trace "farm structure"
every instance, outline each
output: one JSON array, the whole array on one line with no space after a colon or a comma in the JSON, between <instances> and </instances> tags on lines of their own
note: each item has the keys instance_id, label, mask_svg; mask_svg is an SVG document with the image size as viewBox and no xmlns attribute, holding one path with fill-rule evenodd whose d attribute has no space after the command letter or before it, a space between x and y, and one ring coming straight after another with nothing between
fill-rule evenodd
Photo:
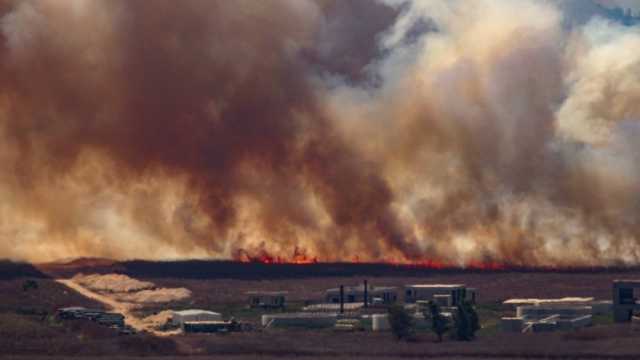
<instances>
[{"instance_id":1,"label":"farm structure","mask_svg":"<svg viewBox=\"0 0 640 360\"><path fill-rule=\"evenodd\" d=\"M613 302L614 322L628 322L632 320L635 311L640 311L640 303L638 300L638 292L640 292L640 280L615 280L613 283Z\"/></svg>"},{"instance_id":2,"label":"farm structure","mask_svg":"<svg viewBox=\"0 0 640 360\"><path fill-rule=\"evenodd\" d=\"M191 321L182 323L182 329L184 333L223 333L230 332L238 330L238 324L233 321Z\"/></svg>"},{"instance_id":3,"label":"farm structure","mask_svg":"<svg viewBox=\"0 0 640 360\"><path fill-rule=\"evenodd\" d=\"M286 295L289 294L285 291L251 291L246 293L248 297L248 303L251 308L284 308L286 304Z\"/></svg>"},{"instance_id":4,"label":"farm structure","mask_svg":"<svg viewBox=\"0 0 640 360\"><path fill-rule=\"evenodd\" d=\"M357 286L347 286L343 287L344 293L344 303L365 303L365 299L367 304L390 304L395 303L398 299L398 292L396 287L375 287L371 285L359 285ZM333 288L325 291L325 302L330 303L337 304L341 302L340 300L341 294L340 288Z\"/></svg>"},{"instance_id":5,"label":"farm structure","mask_svg":"<svg viewBox=\"0 0 640 360\"><path fill-rule=\"evenodd\" d=\"M101 325L111 327L118 329L120 333L127 334L133 333L133 330L125 324L125 316L119 313L109 312L98 309L89 309L82 307L67 307L58 309L56 314L59 319L64 320L78 320L83 319L93 321Z\"/></svg>"},{"instance_id":6,"label":"farm structure","mask_svg":"<svg viewBox=\"0 0 640 360\"><path fill-rule=\"evenodd\" d=\"M437 301L442 306L456 306L467 300L472 303L476 303L476 290L472 288L467 288L466 285L460 284L417 284L413 285L405 285L405 303L415 303L419 301Z\"/></svg>"},{"instance_id":7,"label":"farm structure","mask_svg":"<svg viewBox=\"0 0 640 360\"><path fill-rule=\"evenodd\" d=\"M176 326L182 326L184 323L189 322L218 321L222 321L222 315L219 313L205 310L197 309L191 309L189 310L173 311L171 318L171 323Z\"/></svg>"},{"instance_id":8,"label":"farm structure","mask_svg":"<svg viewBox=\"0 0 640 360\"><path fill-rule=\"evenodd\" d=\"M516 313L516 317L503 317L501 320L502 329L506 332L544 332L560 330L572 330L592 325L593 315L605 314L610 313L611 308L610 302L604 301L597 301L590 297L566 297L555 299L510 299L503 302L503 304L513 309L515 307Z\"/></svg>"}]
</instances>

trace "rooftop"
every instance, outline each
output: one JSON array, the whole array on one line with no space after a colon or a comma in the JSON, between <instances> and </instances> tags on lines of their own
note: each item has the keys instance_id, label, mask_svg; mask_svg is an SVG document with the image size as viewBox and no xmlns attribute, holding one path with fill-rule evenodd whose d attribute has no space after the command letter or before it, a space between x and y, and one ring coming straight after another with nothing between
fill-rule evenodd
<instances>
[{"instance_id":1,"label":"rooftop","mask_svg":"<svg viewBox=\"0 0 640 360\"><path fill-rule=\"evenodd\" d=\"M58 309L60 311L66 312L77 311L83 311L87 310L86 308L82 307L66 307Z\"/></svg>"},{"instance_id":2,"label":"rooftop","mask_svg":"<svg viewBox=\"0 0 640 360\"><path fill-rule=\"evenodd\" d=\"M406 287L415 288L449 288L453 289L458 288L462 288L467 287L463 284L415 284L411 285L406 285Z\"/></svg>"},{"instance_id":3,"label":"rooftop","mask_svg":"<svg viewBox=\"0 0 640 360\"><path fill-rule=\"evenodd\" d=\"M509 299L503 302L503 304L508 305L533 304L552 304L575 303L590 303L594 301L594 297L566 297L562 298L550 299L528 298L519 298Z\"/></svg>"},{"instance_id":4,"label":"rooftop","mask_svg":"<svg viewBox=\"0 0 640 360\"><path fill-rule=\"evenodd\" d=\"M367 288L368 291L389 291L396 290L396 287L388 286L376 286L368 285ZM344 291L347 292L360 291L364 291L364 285L357 285L355 286L344 286ZM336 292L340 290L339 286L338 288L331 288L326 290L326 292Z\"/></svg>"},{"instance_id":5,"label":"rooftop","mask_svg":"<svg viewBox=\"0 0 640 360\"><path fill-rule=\"evenodd\" d=\"M640 286L640 280L636 279L623 279L621 280L614 280L614 285L629 286Z\"/></svg>"},{"instance_id":6,"label":"rooftop","mask_svg":"<svg viewBox=\"0 0 640 360\"><path fill-rule=\"evenodd\" d=\"M219 313L206 310L196 309L189 309L187 310L173 311L173 314L184 315L182 316L189 315L198 315L202 314L217 315L222 315Z\"/></svg>"},{"instance_id":7,"label":"rooftop","mask_svg":"<svg viewBox=\"0 0 640 360\"><path fill-rule=\"evenodd\" d=\"M286 291L249 291L245 293L248 295L253 295L272 296L279 296L288 294L288 292Z\"/></svg>"}]
</instances>

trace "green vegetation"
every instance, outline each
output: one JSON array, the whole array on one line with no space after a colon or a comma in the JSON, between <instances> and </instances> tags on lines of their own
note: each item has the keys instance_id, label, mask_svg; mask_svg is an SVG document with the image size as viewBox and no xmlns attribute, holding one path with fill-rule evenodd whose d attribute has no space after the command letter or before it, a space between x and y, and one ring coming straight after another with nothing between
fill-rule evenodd
<instances>
[{"instance_id":1,"label":"green vegetation","mask_svg":"<svg viewBox=\"0 0 640 360\"><path fill-rule=\"evenodd\" d=\"M434 301L429 301L428 306L428 311L424 312L425 319L429 319L431 324L431 330L436 334L438 338L438 342L442 342L443 335L449 330L448 320L443 316L438 305Z\"/></svg>"},{"instance_id":2,"label":"green vegetation","mask_svg":"<svg viewBox=\"0 0 640 360\"><path fill-rule=\"evenodd\" d=\"M29 279L24 281L22 286L23 290L23 291L27 291L32 290L30 289L37 290L38 288L38 283L34 280Z\"/></svg>"},{"instance_id":3,"label":"green vegetation","mask_svg":"<svg viewBox=\"0 0 640 360\"><path fill-rule=\"evenodd\" d=\"M455 331L453 335L455 339L462 341L470 341L475 338L475 334L480 328L479 317L473 305L469 302L465 301L457 306L456 312L454 314L454 327Z\"/></svg>"},{"instance_id":4,"label":"green vegetation","mask_svg":"<svg viewBox=\"0 0 640 360\"><path fill-rule=\"evenodd\" d=\"M413 318L406 310L403 306L399 305L393 305L388 308L389 320L390 327L393 334L398 340L413 340L415 337L415 322Z\"/></svg>"}]
</instances>

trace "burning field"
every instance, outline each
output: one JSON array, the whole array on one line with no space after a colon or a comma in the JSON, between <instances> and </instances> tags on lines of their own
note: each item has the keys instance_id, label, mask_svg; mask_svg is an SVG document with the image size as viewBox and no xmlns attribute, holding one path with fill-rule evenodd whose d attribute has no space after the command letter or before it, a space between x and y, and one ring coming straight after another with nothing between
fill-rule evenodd
<instances>
[{"instance_id":1,"label":"burning field","mask_svg":"<svg viewBox=\"0 0 640 360\"><path fill-rule=\"evenodd\" d=\"M267 263L380 262L438 267L562 266L601 266L639 264L640 256L639 196L640 32L637 2L618 0L484 0L472 1L418 0L190 0L176 1L0 0L0 257L35 262L81 257L157 260L195 258L259 261Z\"/></svg>"}]
</instances>

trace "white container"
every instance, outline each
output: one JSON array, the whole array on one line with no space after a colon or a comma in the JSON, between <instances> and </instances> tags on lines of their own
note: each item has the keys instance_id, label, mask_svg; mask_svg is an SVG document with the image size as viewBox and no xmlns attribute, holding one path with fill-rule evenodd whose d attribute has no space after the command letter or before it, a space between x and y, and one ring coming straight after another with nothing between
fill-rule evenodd
<instances>
[{"instance_id":1,"label":"white container","mask_svg":"<svg viewBox=\"0 0 640 360\"><path fill-rule=\"evenodd\" d=\"M385 331L390 329L390 326L387 314L373 314L372 317L372 330L375 331Z\"/></svg>"}]
</instances>

